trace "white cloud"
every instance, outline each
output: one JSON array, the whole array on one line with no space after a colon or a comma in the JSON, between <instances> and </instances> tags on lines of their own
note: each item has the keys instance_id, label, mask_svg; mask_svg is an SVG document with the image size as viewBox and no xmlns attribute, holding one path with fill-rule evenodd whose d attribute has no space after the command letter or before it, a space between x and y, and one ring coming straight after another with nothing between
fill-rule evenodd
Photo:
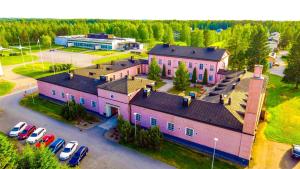
<instances>
[{"instance_id":1,"label":"white cloud","mask_svg":"<svg viewBox=\"0 0 300 169\"><path fill-rule=\"evenodd\" d=\"M79 0L11 0L3 0L0 4L0 17L11 17L34 18L89 18L112 19L174 19L183 20L187 19L194 20L219 20L223 19L228 20L240 20L244 19L263 20L300 20L299 3L297 0L218 0Z\"/></svg>"}]
</instances>

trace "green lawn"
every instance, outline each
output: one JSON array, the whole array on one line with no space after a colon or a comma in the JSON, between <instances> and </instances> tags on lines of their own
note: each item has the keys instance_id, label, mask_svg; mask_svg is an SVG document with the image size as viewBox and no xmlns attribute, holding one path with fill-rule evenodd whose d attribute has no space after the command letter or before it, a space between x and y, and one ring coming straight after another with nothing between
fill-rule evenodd
<instances>
[{"instance_id":1,"label":"green lawn","mask_svg":"<svg viewBox=\"0 0 300 169\"><path fill-rule=\"evenodd\" d=\"M300 89L294 89L294 85L288 84L281 82L281 77L274 75L269 75L269 80L266 105L268 114L267 128L266 126L265 134L268 139L284 143L293 144L293 143L300 144L300 131L299 133L300 127Z\"/></svg>"},{"instance_id":2,"label":"green lawn","mask_svg":"<svg viewBox=\"0 0 300 169\"><path fill-rule=\"evenodd\" d=\"M52 102L46 99L44 99L40 97L36 94L33 94L35 95L29 95L21 99L20 104L21 105L28 108L41 113L54 119L67 123L75 124L75 121L68 121L63 118L60 114L62 107L63 106L53 102ZM33 96L34 99L32 99L32 96ZM34 100L34 102L32 101Z\"/></svg>"},{"instance_id":3,"label":"green lawn","mask_svg":"<svg viewBox=\"0 0 300 169\"><path fill-rule=\"evenodd\" d=\"M154 86L154 89L157 89L165 85L166 83L163 81L159 81L155 83L157 84Z\"/></svg>"},{"instance_id":4,"label":"green lawn","mask_svg":"<svg viewBox=\"0 0 300 169\"><path fill-rule=\"evenodd\" d=\"M13 89L15 85L14 83L6 81L0 79L0 96L10 93Z\"/></svg>"},{"instance_id":5,"label":"green lawn","mask_svg":"<svg viewBox=\"0 0 300 169\"><path fill-rule=\"evenodd\" d=\"M181 91L174 88L176 87L171 88L168 92L169 93L178 95L179 94L183 94L184 92L185 95L189 95L190 90L191 91L194 91L198 93L199 91L200 93L200 88L194 87L188 87L185 91Z\"/></svg>"},{"instance_id":6,"label":"green lawn","mask_svg":"<svg viewBox=\"0 0 300 169\"><path fill-rule=\"evenodd\" d=\"M41 62L37 62L39 63L27 64L24 66L19 66L13 69L13 73L14 72L18 74L22 74L21 75L30 77L35 78L35 79L44 77L49 76L55 74L48 71L49 70L49 66L53 65L52 64L48 62L44 62L44 70L43 68L43 64ZM55 72L58 73L65 72L67 71L62 71L60 72Z\"/></svg>"},{"instance_id":7,"label":"green lawn","mask_svg":"<svg viewBox=\"0 0 300 169\"><path fill-rule=\"evenodd\" d=\"M122 54L113 56L109 56L96 60L93 61L94 64L99 64L108 63L112 61L119 60L121 60L129 58L132 56L134 56L134 59L146 58L147 56L148 55L144 53L139 55L140 54L124 53Z\"/></svg>"},{"instance_id":8,"label":"green lawn","mask_svg":"<svg viewBox=\"0 0 300 169\"><path fill-rule=\"evenodd\" d=\"M0 62L1 60L2 65L12 65L19 64L23 63L23 59L24 57L24 62L29 62L34 61L38 59L38 57L34 55L24 55L23 57L21 56L4 56L0 57Z\"/></svg>"},{"instance_id":9,"label":"green lawn","mask_svg":"<svg viewBox=\"0 0 300 169\"><path fill-rule=\"evenodd\" d=\"M180 169L210 169L212 160L211 156L204 155L177 144L166 141L164 141L162 145L162 147L160 151L155 151L143 149L138 148L133 145L125 145L145 154L153 158L161 161ZM239 167L229 163L216 159L214 165L214 169L239 169Z\"/></svg>"}]
</instances>

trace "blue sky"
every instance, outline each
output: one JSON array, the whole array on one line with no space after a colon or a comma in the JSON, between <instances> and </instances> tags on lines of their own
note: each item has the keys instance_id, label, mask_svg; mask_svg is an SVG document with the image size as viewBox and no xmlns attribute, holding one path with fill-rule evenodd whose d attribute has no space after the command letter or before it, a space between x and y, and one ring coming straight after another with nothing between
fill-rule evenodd
<instances>
[{"instance_id":1,"label":"blue sky","mask_svg":"<svg viewBox=\"0 0 300 169\"><path fill-rule=\"evenodd\" d=\"M0 17L12 17L35 18L90 18L113 19L159 19L196 20L218 20L222 19L227 20L242 20L246 19L259 20L300 20L300 13L299 9L300 3L298 0L3 0L0 3Z\"/></svg>"}]
</instances>

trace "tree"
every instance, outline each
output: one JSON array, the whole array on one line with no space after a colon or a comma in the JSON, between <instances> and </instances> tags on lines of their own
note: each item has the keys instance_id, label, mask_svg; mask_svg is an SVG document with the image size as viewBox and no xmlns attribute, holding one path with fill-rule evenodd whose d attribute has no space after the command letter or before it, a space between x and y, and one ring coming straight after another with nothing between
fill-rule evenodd
<instances>
[{"instance_id":1,"label":"tree","mask_svg":"<svg viewBox=\"0 0 300 169\"><path fill-rule=\"evenodd\" d=\"M291 48L288 56L287 59L288 64L285 70L284 71L285 77L284 75L283 81L293 83L295 83L295 87L297 90L300 82L300 34L299 34L296 41L294 43Z\"/></svg>"},{"instance_id":2,"label":"tree","mask_svg":"<svg viewBox=\"0 0 300 169\"><path fill-rule=\"evenodd\" d=\"M162 133L160 131L159 127L155 126L156 127L151 127L148 132L148 138L150 139L149 141L150 143L149 148L156 150L159 150L160 149L163 138Z\"/></svg>"},{"instance_id":3,"label":"tree","mask_svg":"<svg viewBox=\"0 0 300 169\"><path fill-rule=\"evenodd\" d=\"M205 38L204 45L206 47L208 47L214 43L216 39L215 38L215 31L209 30L205 30L204 33L204 40Z\"/></svg>"},{"instance_id":4,"label":"tree","mask_svg":"<svg viewBox=\"0 0 300 169\"><path fill-rule=\"evenodd\" d=\"M160 66L159 66L155 57L153 57L149 66L148 78L152 80L158 81L162 80L160 78L160 73L161 71Z\"/></svg>"},{"instance_id":5,"label":"tree","mask_svg":"<svg viewBox=\"0 0 300 169\"><path fill-rule=\"evenodd\" d=\"M162 77L164 77L165 79L166 75L166 68L165 64L163 64L162 73Z\"/></svg>"},{"instance_id":6,"label":"tree","mask_svg":"<svg viewBox=\"0 0 300 169\"><path fill-rule=\"evenodd\" d=\"M179 61L179 65L177 71L175 73L176 76L174 78L173 83L175 87L175 89L180 90L184 90L190 85L189 74L189 73L184 63L180 62Z\"/></svg>"},{"instance_id":7,"label":"tree","mask_svg":"<svg viewBox=\"0 0 300 169\"><path fill-rule=\"evenodd\" d=\"M290 48L288 47L292 44L293 40L293 37L294 35L291 27L287 27L283 32L281 35L280 42L279 44L280 48L285 49Z\"/></svg>"},{"instance_id":8,"label":"tree","mask_svg":"<svg viewBox=\"0 0 300 169\"><path fill-rule=\"evenodd\" d=\"M82 105L75 103L75 101L68 101L62 108L61 115L67 120L73 120L78 119L76 120L84 119L86 116L87 115L85 109Z\"/></svg>"},{"instance_id":9,"label":"tree","mask_svg":"<svg viewBox=\"0 0 300 169\"><path fill-rule=\"evenodd\" d=\"M174 34L172 28L170 26L166 25L165 28L165 32L163 37L163 41L164 43L168 43L173 44L174 42Z\"/></svg>"},{"instance_id":10,"label":"tree","mask_svg":"<svg viewBox=\"0 0 300 169\"><path fill-rule=\"evenodd\" d=\"M189 47L191 43L191 33L190 28L189 26L185 24L186 25L182 25L182 28L180 34L180 39L182 42L186 42L186 43Z\"/></svg>"},{"instance_id":11,"label":"tree","mask_svg":"<svg viewBox=\"0 0 300 169\"><path fill-rule=\"evenodd\" d=\"M268 63L267 59L270 52L270 50L268 46L268 37L267 30L261 25L257 25L254 30L251 36L250 44L248 49L246 52L248 63L247 62L248 70L253 71L254 69L254 65L257 64L263 65L264 69L263 68L264 73L266 71L268 67Z\"/></svg>"},{"instance_id":12,"label":"tree","mask_svg":"<svg viewBox=\"0 0 300 169\"><path fill-rule=\"evenodd\" d=\"M17 152L13 144L8 140L6 136L0 135L0 169L5 169L16 168L17 164Z\"/></svg>"},{"instance_id":13,"label":"tree","mask_svg":"<svg viewBox=\"0 0 300 169\"><path fill-rule=\"evenodd\" d=\"M193 71L191 82L194 83L198 82L197 81L197 77L196 68L194 68Z\"/></svg>"},{"instance_id":14,"label":"tree","mask_svg":"<svg viewBox=\"0 0 300 169\"><path fill-rule=\"evenodd\" d=\"M191 34L191 46L196 47L204 47L204 38L203 31L198 29L194 30Z\"/></svg>"},{"instance_id":15,"label":"tree","mask_svg":"<svg viewBox=\"0 0 300 169\"><path fill-rule=\"evenodd\" d=\"M153 30L154 38L159 41L161 41L164 35L164 28L162 23L157 23L153 24L152 28Z\"/></svg>"},{"instance_id":16,"label":"tree","mask_svg":"<svg viewBox=\"0 0 300 169\"><path fill-rule=\"evenodd\" d=\"M206 85L208 80L208 76L207 69L205 69L202 82L203 85Z\"/></svg>"},{"instance_id":17,"label":"tree","mask_svg":"<svg viewBox=\"0 0 300 169\"><path fill-rule=\"evenodd\" d=\"M149 34L147 26L144 24L140 24L142 25L139 25L138 29L139 39L143 42L147 42L149 39Z\"/></svg>"},{"instance_id":18,"label":"tree","mask_svg":"<svg viewBox=\"0 0 300 169\"><path fill-rule=\"evenodd\" d=\"M42 45L47 47L51 46L52 42L52 40L50 36L48 35L43 35L41 38L41 43Z\"/></svg>"}]
</instances>

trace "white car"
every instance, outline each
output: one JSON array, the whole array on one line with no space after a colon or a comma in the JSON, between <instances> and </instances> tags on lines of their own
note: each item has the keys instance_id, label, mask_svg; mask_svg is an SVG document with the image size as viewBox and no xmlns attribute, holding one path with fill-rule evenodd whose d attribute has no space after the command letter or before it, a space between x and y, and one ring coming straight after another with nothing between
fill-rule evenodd
<instances>
[{"instance_id":1,"label":"white car","mask_svg":"<svg viewBox=\"0 0 300 169\"><path fill-rule=\"evenodd\" d=\"M21 132L26 128L27 124L26 122L20 122L13 127L15 128L12 128L8 135L11 137L17 137L20 132Z\"/></svg>"},{"instance_id":2,"label":"white car","mask_svg":"<svg viewBox=\"0 0 300 169\"><path fill-rule=\"evenodd\" d=\"M65 147L61 153L60 154L59 159L62 160L66 160L72 156L76 150L78 145L78 142L76 141L70 141Z\"/></svg>"},{"instance_id":3,"label":"white car","mask_svg":"<svg viewBox=\"0 0 300 169\"><path fill-rule=\"evenodd\" d=\"M46 134L46 129L44 128L40 128L36 129L27 139L26 142L30 144L34 144L35 143Z\"/></svg>"}]
</instances>

